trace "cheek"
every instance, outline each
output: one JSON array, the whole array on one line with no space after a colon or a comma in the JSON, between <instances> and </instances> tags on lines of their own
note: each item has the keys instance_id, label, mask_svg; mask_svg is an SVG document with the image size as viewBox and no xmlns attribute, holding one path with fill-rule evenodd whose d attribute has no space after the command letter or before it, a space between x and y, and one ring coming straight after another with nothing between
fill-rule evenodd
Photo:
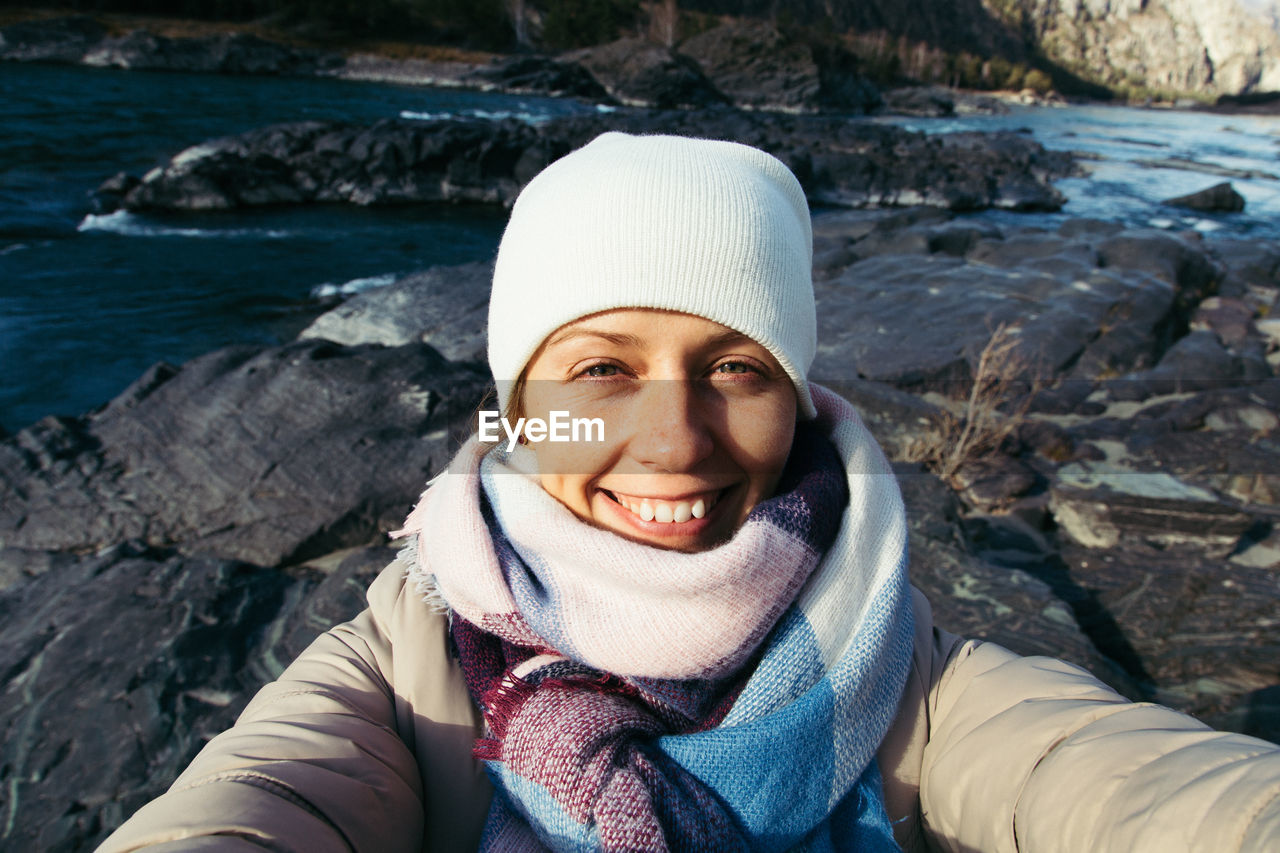
<instances>
[{"instance_id":1,"label":"cheek","mask_svg":"<svg viewBox=\"0 0 1280 853\"><path fill-rule=\"evenodd\" d=\"M730 410L727 426L736 462L753 480L768 481L768 492L770 493L786 462L794 439L796 410L794 404L784 399L766 405L742 408L738 411Z\"/></svg>"},{"instance_id":2,"label":"cheek","mask_svg":"<svg viewBox=\"0 0 1280 853\"><path fill-rule=\"evenodd\" d=\"M593 520L594 516L591 499L590 478L586 477L557 474L542 474L539 479L542 489L583 520Z\"/></svg>"}]
</instances>

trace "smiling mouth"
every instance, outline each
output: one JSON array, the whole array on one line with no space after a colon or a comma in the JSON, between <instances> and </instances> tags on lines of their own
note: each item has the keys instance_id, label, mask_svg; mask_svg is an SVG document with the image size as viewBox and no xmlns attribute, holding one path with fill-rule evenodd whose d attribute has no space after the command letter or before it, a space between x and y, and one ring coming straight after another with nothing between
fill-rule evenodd
<instances>
[{"instance_id":1,"label":"smiling mouth","mask_svg":"<svg viewBox=\"0 0 1280 853\"><path fill-rule=\"evenodd\" d=\"M677 500L668 500L646 497L632 496L606 490L601 490L611 499L644 521L671 524L681 524L691 520L704 518L721 498L726 490L722 489L690 496Z\"/></svg>"}]
</instances>

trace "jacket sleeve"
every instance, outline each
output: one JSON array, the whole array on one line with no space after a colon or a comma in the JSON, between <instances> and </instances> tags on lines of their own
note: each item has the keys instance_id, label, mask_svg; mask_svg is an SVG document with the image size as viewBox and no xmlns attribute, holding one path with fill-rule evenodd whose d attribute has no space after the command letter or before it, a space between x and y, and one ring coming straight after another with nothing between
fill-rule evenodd
<instances>
[{"instance_id":1,"label":"jacket sleeve","mask_svg":"<svg viewBox=\"0 0 1280 853\"><path fill-rule=\"evenodd\" d=\"M99 848L107 853L137 850L262 850L322 853L329 851L418 851L423 829L422 785L415 756L397 729L396 701L383 672L389 672L391 647L384 627L373 608L320 636L276 681L262 688L232 728L212 740L166 793L141 809ZM370 601L396 579L389 570L373 584Z\"/></svg>"},{"instance_id":2,"label":"jacket sleeve","mask_svg":"<svg viewBox=\"0 0 1280 853\"><path fill-rule=\"evenodd\" d=\"M1280 851L1280 746L1247 736L1214 731L1191 717L1157 705L1128 702L1078 666L1043 657L1022 658L995 644L968 642L955 650L931 696L931 728L922 766L920 795L923 814L932 842L949 851L1206 851Z\"/></svg>"}]
</instances>

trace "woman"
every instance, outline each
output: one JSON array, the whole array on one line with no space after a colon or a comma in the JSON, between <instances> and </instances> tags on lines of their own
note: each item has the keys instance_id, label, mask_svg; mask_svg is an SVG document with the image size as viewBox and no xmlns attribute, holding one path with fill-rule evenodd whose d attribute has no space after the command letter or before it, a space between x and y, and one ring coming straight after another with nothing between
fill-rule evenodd
<instances>
[{"instance_id":1,"label":"woman","mask_svg":"<svg viewBox=\"0 0 1280 853\"><path fill-rule=\"evenodd\" d=\"M774 157L735 143L607 134L545 169L520 195L498 253L490 311L490 357L506 422L497 444L471 440L408 518L404 556L371 586L367 611L318 639L278 681L260 691L234 728L213 741L166 795L143 809L103 846L113 852L153 844L301 850L789 850L1264 850L1280 845L1280 749L1252 738L1215 732L1167 708L1131 704L1076 667L959 639L933 628L928 603L906 583L906 530L900 496L884 458L850 406L805 378L816 347L809 213L798 182Z\"/></svg>"}]
</instances>

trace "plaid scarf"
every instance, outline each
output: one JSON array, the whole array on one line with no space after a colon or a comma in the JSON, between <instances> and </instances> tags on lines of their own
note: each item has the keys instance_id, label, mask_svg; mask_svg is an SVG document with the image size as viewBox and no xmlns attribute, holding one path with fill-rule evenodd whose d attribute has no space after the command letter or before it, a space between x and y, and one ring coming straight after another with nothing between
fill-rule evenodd
<instances>
[{"instance_id":1,"label":"plaid scarf","mask_svg":"<svg viewBox=\"0 0 1280 853\"><path fill-rule=\"evenodd\" d=\"M642 545L584 524L507 461L471 443L445 477L434 483L409 519L411 573L424 593L443 599L453 614L452 633L464 675L489 727L475 754L486 762L496 788L483 850L861 850L896 849L883 807L874 753L892 720L909 665L911 640L903 510L893 474L851 406L828 391L814 388L820 418L800 428L776 496L756 507L730 542L705 552L687 555Z\"/></svg>"}]
</instances>

